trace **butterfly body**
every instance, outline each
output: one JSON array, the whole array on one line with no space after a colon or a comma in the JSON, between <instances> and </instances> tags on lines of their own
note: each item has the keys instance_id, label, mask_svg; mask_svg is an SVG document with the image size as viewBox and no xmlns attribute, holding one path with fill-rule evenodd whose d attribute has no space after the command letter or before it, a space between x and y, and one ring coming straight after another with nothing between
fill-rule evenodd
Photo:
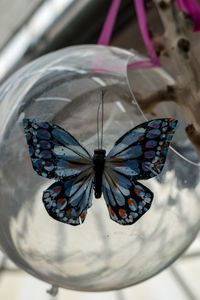
<instances>
[{"instance_id":1,"label":"butterfly body","mask_svg":"<svg viewBox=\"0 0 200 300\"><path fill-rule=\"evenodd\" d=\"M103 149L97 149L95 150L94 151L93 161L94 167L94 192L95 198L100 198L102 194L102 179L104 170L105 158L106 151Z\"/></svg>"},{"instance_id":2,"label":"butterfly body","mask_svg":"<svg viewBox=\"0 0 200 300\"><path fill-rule=\"evenodd\" d=\"M164 118L148 121L138 125L127 132L115 142L114 146L107 155L105 149L96 149L93 156L68 132L62 128L50 122L39 122L34 120L28 119L23 120L25 132L32 164L34 169L39 175L50 179L54 178L56 181L44 191L42 200L49 215L58 221L72 225L78 225L84 222L88 209L92 206L93 194L93 189L95 198L100 198L103 194L108 210L111 219L121 225L131 225L141 218L150 209L153 199L153 194L151 190L136 180L147 180L160 174L164 166L168 149L176 128L177 120L170 118Z\"/></svg>"}]
</instances>

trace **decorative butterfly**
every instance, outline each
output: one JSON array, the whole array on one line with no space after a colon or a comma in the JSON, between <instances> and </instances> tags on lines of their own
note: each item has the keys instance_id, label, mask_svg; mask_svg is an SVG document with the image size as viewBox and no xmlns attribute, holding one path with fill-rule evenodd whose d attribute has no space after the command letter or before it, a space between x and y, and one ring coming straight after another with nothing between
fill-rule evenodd
<instances>
[{"instance_id":1,"label":"decorative butterfly","mask_svg":"<svg viewBox=\"0 0 200 300\"><path fill-rule=\"evenodd\" d=\"M170 142L175 132L177 120L170 118L163 118L149 121L139 125L127 132L115 142L114 146L107 155L105 149L100 149L94 150L93 158L87 151L71 134L55 124L48 122L36 122L35 120L25 119L23 121L25 132L33 167L38 174L49 179L59 179L43 192L43 202L47 211L51 217L59 221L72 225L77 225L84 222L87 213L87 209L91 207L93 196L93 188L95 197L100 199L102 192L108 208L110 218L114 221L123 225L130 225L134 223L149 210L153 199L153 193L146 187L137 181L149 179L161 173L165 162Z\"/></svg>"}]
</instances>

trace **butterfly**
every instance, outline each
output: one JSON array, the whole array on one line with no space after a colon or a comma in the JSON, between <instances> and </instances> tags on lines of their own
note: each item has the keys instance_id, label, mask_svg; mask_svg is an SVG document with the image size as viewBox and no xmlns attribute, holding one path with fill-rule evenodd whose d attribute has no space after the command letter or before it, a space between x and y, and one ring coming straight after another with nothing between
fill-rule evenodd
<instances>
[{"instance_id":1,"label":"butterfly","mask_svg":"<svg viewBox=\"0 0 200 300\"><path fill-rule=\"evenodd\" d=\"M169 146L175 132L178 121L172 118L161 118L152 120L138 125L127 132L116 141L113 147L107 155L105 150L100 148L94 150L93 156L68 132L62 128L50 122L39 122L32 119L24 119L23 123L33 168L38 174L44 177L58 180L43 192L43 203L49 215L58 221L72 225L78 225L84 222L88 208L92 207L93 193L93 189L95 198L100 198L103 194L111 220L123 225L130 225L134 223L148 211L151 206L153 198L153 192L137 180L145 180L156 176L160 174L164 166Z\"/></svg>"}]
</instances>

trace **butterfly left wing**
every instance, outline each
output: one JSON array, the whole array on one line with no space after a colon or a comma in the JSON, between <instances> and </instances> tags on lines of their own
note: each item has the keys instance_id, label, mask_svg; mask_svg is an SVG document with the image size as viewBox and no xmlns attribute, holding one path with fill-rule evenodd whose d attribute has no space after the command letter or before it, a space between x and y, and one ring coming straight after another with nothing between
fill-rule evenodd
<instances>
[{"instance_id":1,"label":"butterfly left wing","mask_svg":"<svg viewBox=\"0 0 200 300\"><path fill-rule=\"evenodd\" d=\"M150 207L153 199L153 194L147 187L136 181L139 179L148 179L158 175L162 170L165 162L169 144L173 136L177 123L176 119L158 119L143 123L132 129L117 140L114 146L106 157L103 181L103 193L109 212L111 219L123 225L130 225L137 221Z\"/></svg>"}]
</instances>

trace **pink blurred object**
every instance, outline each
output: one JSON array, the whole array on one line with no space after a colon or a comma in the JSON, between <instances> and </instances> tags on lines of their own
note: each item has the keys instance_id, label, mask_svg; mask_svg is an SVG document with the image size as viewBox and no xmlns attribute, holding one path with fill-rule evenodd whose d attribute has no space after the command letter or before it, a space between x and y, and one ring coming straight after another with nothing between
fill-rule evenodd
<instances>
[{"instance_id":1,"label":"pink blurred object","mask_svg":"<svg viewBox=\"0 0 200 300\"><path fill-rule=\"evenodd\" d=\"M157 65L151 60L145 59L147 60L143 60L135 62L128 64L128 69L146 69L151 68L158 67L161 65Z\"/></svg>"},{"instance_id":2,"label":"pink blurred object","mask_svg":"<svg viewBox=\"0 0 200 300\"><path fill-rule=\"evenodd\" d=\"M101 33L97 44L102 45L108 45L110 42L111 37L115 23L116 19L119 9L121 2L121 0L113 0L112 2L106 18L106 20L103 26L102 32Z\"/></svg>"},{"instance_id":3,"label":"pink blurred object","mask_svg":"<svg viewBox=\"0 0 200 300\"><path fill-rule=\"evenodd\" d=\"M179 10L180 10L188 14L192 17L194 24L194 32L200 31L200 6L197 0L176 0Z\"/></svg>"},{"instance_id":4,"label":"pink blurred object","mask_svg":"<svg viewBox=\"0 0 200 300\"><path fill-rule=\"evenodd\" d=\"M146 14L143 0L133 0L134 2L137 16L139 25L144 42L150 58L149 60L144 60L136 62L129 64L128 68L130 69L147 68L160 67L160 62L155 50L149 34L146 17ZM121 0L113 0L110 7L108 14L98 41L98 44L103 45L109 45L114 26L121 2ZM176 0L179 9L184 12L189 14L192 18L194 23L194 32L200 31L200 6L196 0Z\"/></svg>"},{"instance_id":5,"label":"pink blurred object","mask_svg":"<svg viewBox=\"0 0 200 300\"><path fill-rule=\"evenodd\" d=\"M146 15L143 0L135 0L135 4L138 21L143 38L146 47L149 55L151 59L142 61L135 62L129 65L129 68L133 69L140 68L150 68L160 66L160 63L157 55L155 51L149 35L146 19ZM107 15L105 23L104 23L102 31L99 38L98 43L100 45L109 45L114 26L121 2L121 0L113 0Z\"/></svg>"},{"instance_id":6,"label":"pink blurred object","mask_svg":"<svg viewBox=\"0 0 200 300\"><path fill-rule=\"evenodd\" d=\"M138 20L138 21L142 35L146 48L151 59L151 67L155 67L160 66L160 62L158 57L156 53L153 45L149 35L148 26L147 28L146 14L143 0L139 1L138 0L134 0L136 12ZM143 65L142 63L140 67Z\"/></svg>"}]
</instances>

